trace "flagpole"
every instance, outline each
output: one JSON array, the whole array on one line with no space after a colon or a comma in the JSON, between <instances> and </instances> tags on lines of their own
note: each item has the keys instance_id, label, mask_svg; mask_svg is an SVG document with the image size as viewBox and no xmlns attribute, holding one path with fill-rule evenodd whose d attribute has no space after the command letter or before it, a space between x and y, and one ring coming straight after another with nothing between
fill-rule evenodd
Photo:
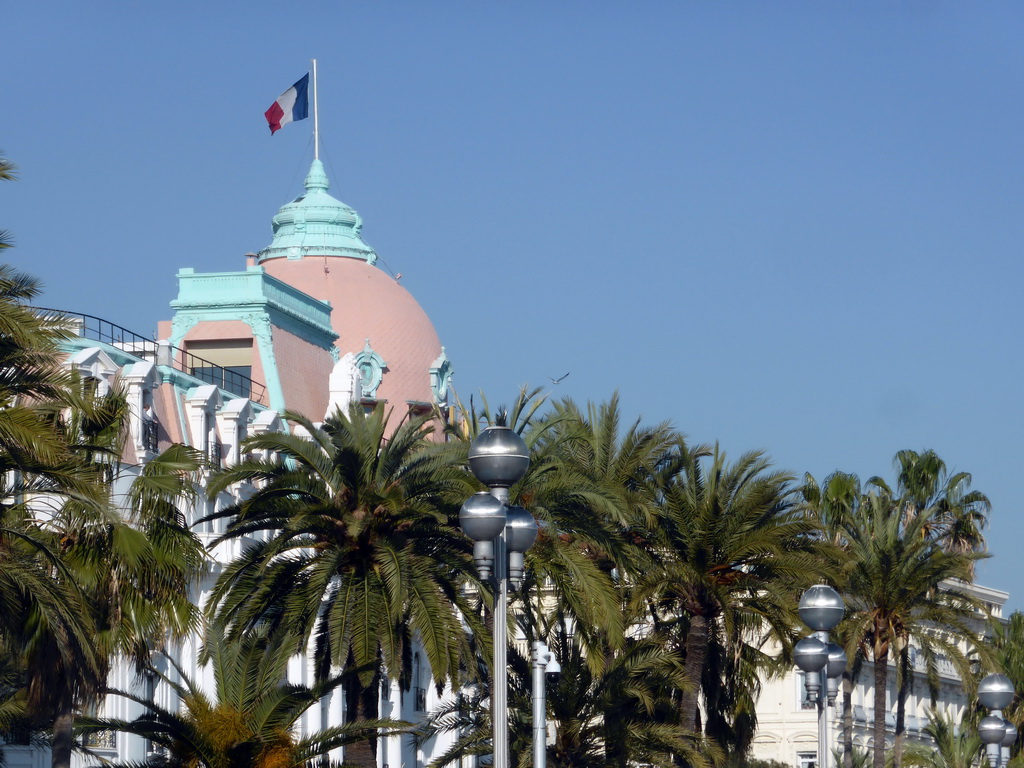
<instances>
[{"instance_id":1,"label":"flagpole","mask_svg":"<svg viewBox=\"0 0 1024 768\"><path fill-rule=\"evenodd\" d=\"M316 59L312 59L313 100L314 136L314 159L319 160L319 139L318 116L317 81L317 72Z\"/></svg>"}]
</instances>

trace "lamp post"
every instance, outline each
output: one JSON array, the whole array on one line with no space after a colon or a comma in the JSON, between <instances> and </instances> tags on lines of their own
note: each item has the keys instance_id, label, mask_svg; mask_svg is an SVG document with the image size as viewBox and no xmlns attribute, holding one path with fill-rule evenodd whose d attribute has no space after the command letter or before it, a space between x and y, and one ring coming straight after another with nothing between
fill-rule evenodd
<instances>
[{"instance_id":1,"label":"lamp post","mask_svg":"<svg viewBox=\"0 0 1024 768\"><path fill-rule=\"evenodd\" d=\"M1000 674L989 674L978 685L978 700L980 705L990 710L989 714L981 719L978 725L979 736L986 747L986 753L992 768L997 768L1001 765L1002 749L1005 740L1007 753L1016 736L1016 729L1003 718L1002 710L1011 703L1014 697L1013 685L1009 678Z\"/></svg>"},{"instance_id":2,"label":"lamp post","mask_svg":"<svg viewBox=\"0 0 1024 768\"><path fill-rule=\"evenodd\" d=\"M533 753L533 768L546 768L546 751L547 733L546 710L546 680L557 684L562 669L554 655L543 641L538 641L532 643L532 658L533 672L532 681Z\"/></svg>"},{"instance_id":3,"label":"lamp post","mask_svg":"<svg viewBox=\"0 0 1024 768\"><path fill-rule=\"evenodd\" d=\"M838 681L846 667L847 661L846 655L842 648L829 640L829 631L836 627L844 615L845 605L840 595L832 587L825 585L815 585L806 590L800 600L798 610L802 621L813 631L813 635L804 638L797 643L794 649L795 663L805 674L805 683L808 699L817 705L818 717L818 768L829 768L831 761L828 720L828 706L834 706L838 690Z\"/></svg>"},{"instance_id":4,"label":"lamp post","mask_svg":"<svg viewBox=\"0 0 1024 768\"><path fill-rule=\"evenodd\" d=\"M524 508L509 505L509 488L524 476L529 465L529 454L524 441L516 432L504 425L493 425L484 430L472 441L469 451L469 465L474 476L488 487L489 491L476 493L464 503L460 512L460 525L464 533L474 541L474 559L481 579L491 581L495 588L495 605L493 615L493 677L491 689L491 708L493 732L493 768L508 768L507 649L508 592L510 587L517 590L523 575L525 551L533 544L537 535L537 522Z\"/></svg>"}]
</instances>

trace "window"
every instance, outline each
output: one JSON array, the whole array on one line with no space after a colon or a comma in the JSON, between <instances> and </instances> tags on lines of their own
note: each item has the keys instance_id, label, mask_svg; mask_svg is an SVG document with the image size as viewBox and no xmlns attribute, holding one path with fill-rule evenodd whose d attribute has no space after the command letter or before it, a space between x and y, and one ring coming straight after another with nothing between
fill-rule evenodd
<instances>
[{"instance_id":1,"label":"window","mask_svg":"<svg viewBox=\"0 0 1024 768\"><path fill-rule=\"evenodd\" d=\"M215 521L211 520L207 520L196 525L196 533L202 533L211 534L215 533ZM215 498L214 500L206 500L202 508L202 514L199 519L213 514L217 509Z\"/></svg>"},{"instance_id":2,"label":"window","mask_svg":"<svg viewBox=\"0 0 1024 768\"><path fill-rule=\"evenodd\" d=\"M216 427L216 421L213 415L206 411L203 415L203 430L205 443L203 446L203 450L206 456L208 469L218 469L222 467L223 447L219 439Z\"/></svg>"},{"instance_id":3,"label":"window","mask_svg":"<svg viewBox=\"0 0 1024 768\"><path fill-rule=\"evenodd\" d=\"M250 397L253 356L252 339L189 341L186 352L191 356L186 358L191 375L207 383L212 384L241 397Z\"/></svg>"},{"instance_id":4,"label":"window","mask_svg":"<svg viewBox=\"0 0 1024 768\"><path fill-rule=\"evenodd\" d=\"M413 675L414 711L419 712L426 712L426 690L422 683L421 657L418 652L414 654Z\"/></svg>"},{"instance_id":5,"label":"window","mask_svg":"<svg viewBox=\"0 0 1024 768\"><path fill-rule=\"evenodd\" d=\"M817 752L801 752L797 754L797 768L817 768Z\"/></svg>"}]
</instances>

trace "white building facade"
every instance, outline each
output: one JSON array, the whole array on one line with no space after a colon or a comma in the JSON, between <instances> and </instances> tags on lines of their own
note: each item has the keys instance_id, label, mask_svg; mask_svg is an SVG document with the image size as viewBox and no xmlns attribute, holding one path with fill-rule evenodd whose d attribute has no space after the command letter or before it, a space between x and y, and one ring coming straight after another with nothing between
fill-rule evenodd
<instances>
[{"instance_id":1,"label":"white building facade","mask_svg":"<svg viewBox=\"0 0 1024 768\"><path fill-rule=\"evenodd\" d=\"M758 728L751 752L754 758L779 761L796 768L819 768L818 743L818 706L807 700L802 672L794 667L784 676L766 682L757 706ZM873 748L874 698L873 662L865 661L853 686L851 706L853 744L856 749L869 750ZM933 705L927 682L924 660L914 647L909 650L915 675L906 707L905 725L908 738L928 741L922 732ZM947 660L940 659L938 666L940 682L934 709L958 723L970 703L956 667ZM1001 619L1008 593L978 585L958 585L958 589L965 590L982 602L994 619ZM891 747L896 725L897 678L894 660L890 660L886 697L887 709L885 717L887 746ZM841 690L835 706L829 708L829 750L841 747L844 717Z\"/></svg>"}]
</instances>

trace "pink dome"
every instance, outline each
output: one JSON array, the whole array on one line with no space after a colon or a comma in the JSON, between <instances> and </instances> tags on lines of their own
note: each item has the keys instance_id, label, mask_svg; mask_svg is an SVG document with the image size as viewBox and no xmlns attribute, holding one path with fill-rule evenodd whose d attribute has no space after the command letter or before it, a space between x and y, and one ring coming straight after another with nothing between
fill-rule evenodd
<instances>
[{"instance_id":1,"label":"pink dome","mask_svg":"<svg viewBox=\"0 0 1024 768\"><path fill-rule=\"evenodd\" d=\"M264 258L261 262L267 273L318 299L331 302L332 308L331 319L333 330L340 335L337 344L341 354L362 352L368 338L370 346L387 364L376 396L396 409L395 414L404 414L406 401L433 403L429 369L441 353L441 345L431 321L412 295L394 279L364 260L346 257L305 255L302 259Z\"/></svg>"}]
</instances>

